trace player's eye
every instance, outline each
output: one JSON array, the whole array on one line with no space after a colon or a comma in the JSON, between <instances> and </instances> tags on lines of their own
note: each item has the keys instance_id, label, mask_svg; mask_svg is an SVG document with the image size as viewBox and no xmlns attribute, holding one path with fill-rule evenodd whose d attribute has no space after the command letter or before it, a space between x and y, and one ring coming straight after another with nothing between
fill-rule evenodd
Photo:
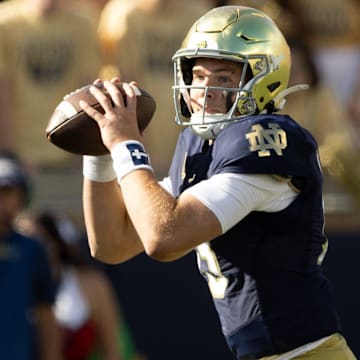
<instances>
[{"instance_id":1,"label":"player's eye","mask_svg":"<svg viewBox=\"0 0 360 360\"><path fill-rule=\"evenodd\" d=\"M224 76L220 76L218 77L218 81L219 85L225 86L227 87L231 87L235 86L235 83L233 78L229 76L225 75Z\"/></svg>"},{"instance_id":2,"label":"player's eye","mask_svg":"<svg viewBox=\"0 0 360 360\"><path fill-rule=\"evenodd\" d=\"M196 73L196 74L193 75L193 82L203 82L205 80L205 76L201 74Z\"/></svg>"}]
</instances>

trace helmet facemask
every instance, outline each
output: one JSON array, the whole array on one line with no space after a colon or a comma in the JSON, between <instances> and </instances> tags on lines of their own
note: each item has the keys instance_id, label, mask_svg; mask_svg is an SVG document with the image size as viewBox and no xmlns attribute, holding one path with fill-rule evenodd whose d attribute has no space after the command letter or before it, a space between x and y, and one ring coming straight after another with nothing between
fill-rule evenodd
<instances>
[{"instance_id":1,"label":"helmet facemask","mask_svg":"<svg viewBox=\"0 0 360 360\"><path fill-rule=\"evenodd\" d=\"M262 69L254 78L248 59L246 57L242 58L236 53L236 61L233 56L229 59L229 55L224 57L216 56L209 56L209 49L206 50L206 54L202 56L202 52L199 48L196 57L174 57L174 64L175 84L173 87L173 94L176 113L176 121L179 125L186 126L190 126L195 133L205 139L213 139L229 124L240 120L247 116L252 115L258 112L256 102L252 94L252 88L256 81L267 73L267 69L264 65ZM197 86L191 85L192 81L192 68L195 63L195 59L201 57L229 60L241 63L243 67L240 81L237 87L233 88L208 86ZM222 113L206 113L207 103L209 98L208 93L217 91L221 92L226 101L226 112ZM204 101L201 111L194 111L191 103L190 94L190 90L201 89L204 93ZM259 63L267 63L266 59L259 59Z\"/></svg>"}]
</instances>

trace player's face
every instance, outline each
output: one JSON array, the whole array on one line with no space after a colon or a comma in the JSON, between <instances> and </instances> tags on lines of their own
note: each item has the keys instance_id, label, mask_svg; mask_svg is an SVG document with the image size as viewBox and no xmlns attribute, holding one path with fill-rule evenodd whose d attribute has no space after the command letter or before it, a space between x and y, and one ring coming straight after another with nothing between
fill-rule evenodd
<instances>
[{"instance_id":1,"label":"player's face","mask_svg":"<svg viewBox=\"0 0 360 360\"><path fill-rule=\"evenodd\" d=\"M242 69L242 64L235 62L226 60L206 58L197 58L192 73L193 77L192 86L195 87L190 90L190 96L192 109L193 113L202 112L205 106L205 113L210 114L221 113L223 114L227 112L229 108L229 100L235 100L235 93L213 89L208 89L206 93L204 86L206 87L238 88L241 79Z\"/></svg>"}]
</instances>

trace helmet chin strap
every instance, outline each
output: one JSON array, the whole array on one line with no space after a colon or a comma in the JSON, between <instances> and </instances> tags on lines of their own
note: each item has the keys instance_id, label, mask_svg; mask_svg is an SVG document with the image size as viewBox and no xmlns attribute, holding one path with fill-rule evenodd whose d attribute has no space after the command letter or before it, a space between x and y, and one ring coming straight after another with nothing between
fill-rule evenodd
<instances>
[{"instance_id":1,"label":"helmet chin strap","mask_svg":"<svg viewBox=\"0 0 360 360\"><path fill-rule=\"evenodd\" d=\"M226 114L211 114L213 115L205 114L200 115L198 114L193 114L191 118L194 124L190 126L193 132L197 135L206 140L215 139L217 136L229 123L224 122L220 122Z\"/></svg>"},{"instance_id":2,"label":"helmet chin strap","mask_svg":"<svg viewBox=\"0 0 360 360\"><path fill-rule=\"evenodd\" d=\"M285 97L292 93L296 92L297 91L305 90L309 89L309 85L307 84L298 84L286 89L281 92L273 99L274 107L274 111L281 110L284 108L286 101Z\"/></svg>"},{"instance_id":3,"label":"helmet chin strap","mask_svg":"<svg viewBox=\"0 0 360 360\"><path fill-rule=\"evenodd\" d=\"M191 129L194 133L200 137L205 140L211 140L215 139L220 132L227 126L231 124L229 123L216 123L218 124L202 125L190 125Z\"/></svg>"}]
</instances>

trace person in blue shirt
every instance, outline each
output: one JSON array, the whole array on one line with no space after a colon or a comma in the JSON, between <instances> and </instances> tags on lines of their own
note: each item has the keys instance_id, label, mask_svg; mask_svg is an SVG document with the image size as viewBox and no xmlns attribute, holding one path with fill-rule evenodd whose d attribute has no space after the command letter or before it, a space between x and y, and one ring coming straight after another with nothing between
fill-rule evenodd
<instances>
[{"instance_id":1,"label":"person in blue shirt","mask_svg":"<svg viewBox=\"0 0 360 360\"><path fill-rule=\"evenodd\" d=\"M61 360L60 351L61 342L52 311L55 297L55 287L46 250L36 239L22 235L15 229L15 219L28 203L30 194L30 179L20 159L12 154L1 152L0 157L0 294L0 358L16 360Z\"/></svg>"},{"instance_id":2,"label":"person in blue shirt","mask_svg":"<svg viewBox=\"0 0 360 360\"><path fill-rule=\"evenodd\" d=\"M79 104L99 125L102 139L111 154L97 157L84 156L83 171L84 176L83 195L85 221L92 254L100 260L110 263L121 263L143 252L159 261L173 261L196 249L199 269L207 281L220 321L224 337L237 360L284 360L295 359L328 360L355 360L343 336L330 285L321 268L328 244L324 229L322 189L322 175L316 142L310 133L289 116L276 113L285 106L285 97L292 92L307 87L301 84L288 88L291 60L290 50L284 36L271 18L256 9L239 6L222 6L211 10L194 23L180 48L173 57L175 82L173 92L177 123L184 127L177 142L168 177L159 182L154 173L137 126L135 82L124 84L126 102L115 85L118 79L103 82L111 98L94 86L90 89L105 110L101 113L84 101Z\"/></svg>"}]
</instances>

